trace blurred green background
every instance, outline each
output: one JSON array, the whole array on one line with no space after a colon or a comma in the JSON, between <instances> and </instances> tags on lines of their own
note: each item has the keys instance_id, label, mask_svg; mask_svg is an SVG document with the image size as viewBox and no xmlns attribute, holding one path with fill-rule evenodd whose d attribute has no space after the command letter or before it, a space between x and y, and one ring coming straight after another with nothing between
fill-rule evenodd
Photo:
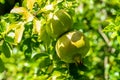
<instances>
[{"instance_id":1,"label":"blurred green background","mask_svg":"<svg viewBox=\"0 0 120 80\"><path fill-rule=\"evenodd\" d=\"M55 46L56 40L53 39L46 33L45 28L46 27L49 20L50 14L51 14L58 10L63 9L67 11L72 17L73 19L73 23L72 30L79 30L83 32L88 38L90 43L90 49L88 53L83 61L84 63L88 68L89 69L84 71L82 70L78 70L80 76L78 80L120 80L120 25L120 0L65 0L23 0L22 3L16 2L18 3L15 3L14 7L9 10L11 11L1 15L0 16L0 80L76 80L69 74L68 65L68 64L60 60L56 54L55 50ZM1 8L1 4L5 4L6 0L0 0L0 6ZM2 10L0 7L0 12L1 14ZM11 3L12 0L10 0Z\"/></svg>"}]
</instances>

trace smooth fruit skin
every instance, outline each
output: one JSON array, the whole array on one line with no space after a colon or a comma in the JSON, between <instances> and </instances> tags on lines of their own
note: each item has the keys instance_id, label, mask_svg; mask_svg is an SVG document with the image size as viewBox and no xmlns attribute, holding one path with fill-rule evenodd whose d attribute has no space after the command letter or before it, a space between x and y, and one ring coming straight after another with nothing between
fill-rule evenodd
<instances>
[{"instance_id":1,"label":"smooth fruit skin","mask_svg":"<svg viewBox=\"0 0 120 80\"><path fill-rule=\"evenodd\" d=\"M70 29L72 25L72 19L70 15L64 10L58 10L53 16L50 20L48 25L46 29L47 32L50 36L54 38L58 38L60 36L64 33L70 30Z\"/></svg>"},{"instance_id":2,"label":"smooth fruit skin","mask_svg":"<svg viewBox=\"0 0 120 80\"><path fill-rule=\"evenodd\" d=\"M89 49L90 48L88 39L86 38L82 32L78 31L71 31L73 32L69 32L59 38L56 44L56 50L57 54L61 60L67 63L74 63L79 62L83 59L81 58L84 58L87 53Z\"/></svg>"}]
</instances>

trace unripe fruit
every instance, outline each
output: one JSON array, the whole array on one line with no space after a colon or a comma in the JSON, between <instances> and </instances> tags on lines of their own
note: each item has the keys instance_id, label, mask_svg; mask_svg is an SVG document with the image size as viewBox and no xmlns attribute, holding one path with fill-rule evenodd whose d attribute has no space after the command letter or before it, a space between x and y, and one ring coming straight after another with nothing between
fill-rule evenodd
<instances>
[{"instance_id":1,"label":"unripe fruit","mask_svg":"<svg viewBox=\"0 0 120 80\"><path fill-rule=\"evenodd\" d=\"M68 32L68 33L64 35L59 38L56 44L56 50L57 54L62 61L69 63L74 63L79 62L77 63L81 62L82 58L84 58L87 53L89 49L90 48L88 39L86 38L82 32L78 31L71 31L73 32Z\"/></svg>"},{"instance_id":2,"label":"unripe fruit","mask_svg":"<svg viewBox=\"0 0 120 80\"><path fill-rule=\"evenodd\" d=\"M47 31L47 32L51 37L56 38L57 38L61 35L67 31L69 31L70 27L71 29L72 23L72 19L70 15L66 12L64 10L60 10L58 11L53 15L51 19L50 18L49 27L48 25L46 29Z\"/></svg>"}]
</instances>

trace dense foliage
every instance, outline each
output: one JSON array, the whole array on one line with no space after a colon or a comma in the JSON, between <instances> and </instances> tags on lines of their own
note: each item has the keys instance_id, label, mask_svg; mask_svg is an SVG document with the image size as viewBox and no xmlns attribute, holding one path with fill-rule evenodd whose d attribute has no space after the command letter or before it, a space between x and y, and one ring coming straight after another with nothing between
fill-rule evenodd
<instances>
[{"instance_id":1,"label":"dense foliage","mask_svg":"<svg viewBox=\"0 0 120 80\"><path fill-rule=\"evenodd\" d=\"M79 78L75 80L119 80L120 78L120 64L119 66L120 60L120 32L119 34L120 28L120 11L119 13L120 8L120 4L119 0L63 0L21 0L22 4L17 2L11 10L10 12L0 16L0 79L3 80L74 80L74 75L71 75L70 72L69 68L69 64L62 61L61 60L57 55L55 49L55 45L58 38L54 38L49 35L46 28L49 27L49 23L52 15L59 10L64 9L72 18L73 22L70 30L68 31L72 31L77 30L83 32L84 34L88 39L90 43L90 49L88 53L84 59L83 60L83 64L88 68L86 69L80 66L78 70L77 70L79 74ZM5 4L5 0L0 0L0 10L1 8L1 4ZM71 64L73 70L77 67Z\"/></svg>"}]
</instances>

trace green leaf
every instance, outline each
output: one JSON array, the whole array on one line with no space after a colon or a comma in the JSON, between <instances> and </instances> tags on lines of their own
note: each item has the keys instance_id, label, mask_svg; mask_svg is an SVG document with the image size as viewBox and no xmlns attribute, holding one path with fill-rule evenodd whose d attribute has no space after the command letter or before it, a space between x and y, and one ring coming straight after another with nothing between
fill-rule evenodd
<instances>
[{"instance_id":1,"label":"green leaf","mask_svg":"<svg viewBox=\"0 0 120 80\"><path fill-rule=\"evenodd\" d=\"M44 68L51 64L50 58L46 57L42 57L39 61L39 66L40 68Z\"/></svg>"},{"instance_id":2,"label":"green leaf","mask_svg":"<svg viewBox=\"0 0 120 80\"><path fill-rule=\"evenodd\" d=\"M9 58L12 52L9 44L5 41L4 40L2 47L2 52L4 53L5 57Z\"/></svg>"},{"instance_id":3,"label":"green leaf","mask_svg":"<svg viewBox=\"0 0 120 80\"><path fill-rule=\"evenodd\" d=\"M26 57L26 61L28 58L28 61L31 57L32 53L32 43L31 38L26 38L28 39L25 39L21 47L23 48L25 59Z\"/></svg>"},{"instance_id":4,"label":"green leaf","mask_svg":"<svg viewBox=\"0 0 120 80\"><path fill-rule=\"evenodd\" d=\"M84 58L83 59L83 65L87 67L85 68L89 68L87 69L91 68L91 62L89 61L89 57L88 56Z\"/></svg>"},{"instance_id":5,"label":"green leaf","mask_svg":"<svg viewBox=\"0 0 120 80\"><path fill-rule=\"evenodd\" d=\"M111 34L111 38L115 38L118 34L117 35L117 31L115 31Z\"/></svg>"},{"instance_id":6,"label":"green leaf","mask_svg":"<svg viewBox=\"0 0 120 80\"><path fill-rule=\"evenodd\" d=\"M117 40L120 45L120 36L117 36Z\"/></svg>"},{"instance_id":7,"label":"green leaf","mask_svg":"<svg viewBox=\"0 0 120 80\"><path fill-rule=\"evenodd\" d=\"M42 26L40 30L40 35L39 33L38 39L39 41L43 41L43 42L46 48L47 47L50 45L51 39L49 35L47 34L46 30L46 26Z\"/></svg>"},{"instance_id":8,"label":"green leaf","mask_svg":"<svg viewBox=\"0 0 120 80\"><path fill-rule=\"evenodd\" d=\"M48 57L48 54L44 53L42 53L34 55L32 59L35 60L39 59L43 57Z\"/></svg>"},{"instance_id":9,"label":"green leaf","mask_svg":"<svg viewBox=\"0 0 120 80\"><path fill-rule=\"evenodd\" d=\"M50 65L51 61L48 54L46 53L38 53L40 54L35 54L37 55L33 56L33 59L32 57L33 61L38 62L39 63L39 67L42 68L46 67L46 66Z\"/></svg>"},{"instance_id":10,"label":"green leaf","mask_svg":"<svg viewBox=\"0 0 120 80\"><path fill-rule=\"evenodd\" d=\"M9 42L10 43L14 43L14 36L15 36L14 32L10 32L6 35L5 36L5 41Z\"/></svg>"},{"instance_id":11,"label":"green leaf","mask_svg":"<svg viewBox=\"0 0 120 80\"><path fill-rule=\"evenodd\" d=\"M0 73L4 71L5 67L3 62L0 57Z\"/></svg>"}]
</instances>

